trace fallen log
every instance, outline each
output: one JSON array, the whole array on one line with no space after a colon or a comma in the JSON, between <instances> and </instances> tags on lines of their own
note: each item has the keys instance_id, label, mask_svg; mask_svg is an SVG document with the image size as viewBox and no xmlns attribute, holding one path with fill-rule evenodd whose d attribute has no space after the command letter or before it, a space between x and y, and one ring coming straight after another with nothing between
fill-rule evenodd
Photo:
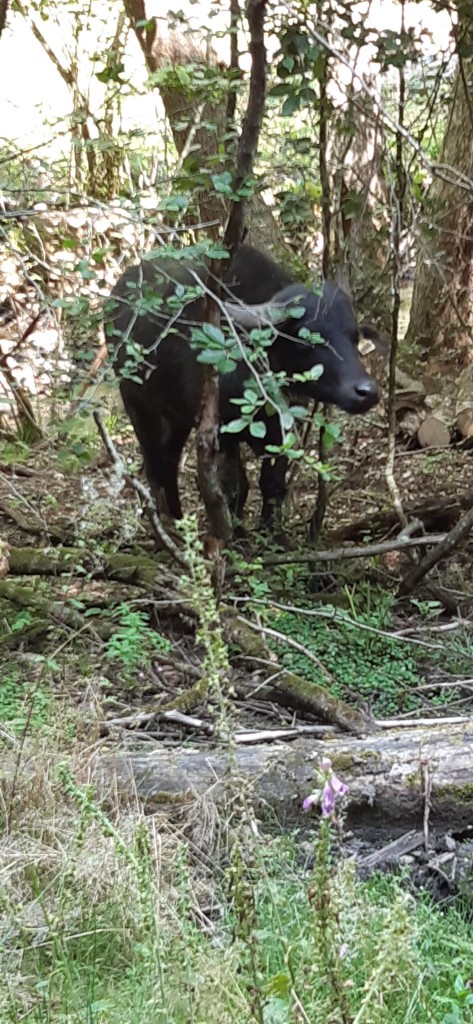
<instances>
[{"instance_id":1,"label":"fallen log","mask_svg":"<svg viewBox=\"0 0 473 1024\"><path fill-rule=\"evenodd\" d=\"M409 829L422 829L425 809L425 771L429 777L430 829L457 830L471 829L473 820L473 719L465 723L436 725L432 728L416 727L379 733L373 736L356 738L328 732L323 740L301 738L292 742L239 747L235 753L236 769L227 754L206 744L192 749L167 749L159 747L149 754L114 752L96 755L90 766L92 777L103 795L117 790L132 797L138 796L150 812L164 805L184 805L201 796L219 803L246 782L264 816L270 808L283 825L308 825L308 817L302 810L302 801L313 789L314 770L321 757L330 757L335 771L349 786L347 823L350 828L368 833L397 835Z\"/></svg>"},{"instance_id":2,"label":"fallen log","mask_svg":"<svg viewBox=\"0 0 473 1024\"><path fill-rule=\"evenodd\" d=\"M431 533L437 531L448 531L455 525L462 513L469 510L473 505L473 491L470 490L461 495L451 494L442 501L431 499L421 504L406 507L405 512L408 519L416 519L421 521L425 530ZM372 538L393 529L399 530L399 521L395 512L391 510L387 512L365 516L350 524L332 531L330 535L331 542L334 546L345 541L358 541L368 534Z\"/></svg>"},{"instance_id":3,"label":"fallen log","mask_svg":"<svg viewBox=\"0 0 473 1024\"><path fill-rule=\"evenodd\" d=\"M10 546L10 574L15 575L24 575L57 576L77 573L78 566L92 578L109 580L154 589L159 574L161 579L167 570L162 561L147 555L117 552L107 553L88 552L87 550L73 547L52 548L18 547Z\"/></svg>"}]
</instances>

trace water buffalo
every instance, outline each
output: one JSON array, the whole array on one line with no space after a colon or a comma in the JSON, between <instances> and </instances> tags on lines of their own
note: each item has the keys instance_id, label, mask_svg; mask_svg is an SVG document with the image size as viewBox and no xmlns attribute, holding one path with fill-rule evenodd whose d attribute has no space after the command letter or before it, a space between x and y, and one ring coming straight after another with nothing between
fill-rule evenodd
<instances>
[{"instance_id":1,"label":"water buffalo","mask_svg":"<svg viewBox=\"0 0 473 1024\"><path fill-rule=\"evenodd\" d=\"M175 297L196 283L196 275L211 288L207 266L187 260L152 258L126 270L111 293L107 330L115 372L119 375L122 398L142 450L146 475L156 497L163 490L170 515L179 519L182 514L178 483L179 459L190 432L198 421L201 405L204 369L190 343L191 324L202 323L205 299L200 296L180 302ZM268 256L247 245L240 246L225 273L224 306L241 338L248 329L271 319L275 333L267 352L271 371L284 373L288 380L287 390L298 403L312 399L335 405L351 414L364 413L379 402L378 387L362 366L357 346L361 333L348 295L327 281L314 292L298 282ZM286 457L265 457L265 445L281 445L280 419L265 407L256 414L266 424L265 438L255 438L248 429L236 434L221 432L222 480L233 513L241 515L248 492L248 484L238 446L245 441L261 460L262 521L269 521L282 504L286 491ZM239 417L238 408L231 400L241 398L252 371L243 358L233 371L220 377L220 421L222 426ZM318 379L300 382L293 378L319 365L323 371ZM303 335L304 330L319 336L320 344ZM288 314L289 307L298 306L299 317Z\"/></svg>"}]
</instances>

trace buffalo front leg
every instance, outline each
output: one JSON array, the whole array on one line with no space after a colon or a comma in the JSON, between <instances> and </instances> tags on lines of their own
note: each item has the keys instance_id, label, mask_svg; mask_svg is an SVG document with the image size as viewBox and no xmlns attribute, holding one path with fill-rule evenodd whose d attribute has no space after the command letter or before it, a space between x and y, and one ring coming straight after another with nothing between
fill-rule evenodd
<instances>
[{"instance_id":1,"label":"buffalo front leg","mask_svg":"<svg viewBox=\"0 0 473 1024\"><path fill-rule=\"evenodd\" d=\"M129 394L123 389L122 394L126 411L132 423L143 457L145 474L158 506L163 491L170 516L176 519L183 518L178 485L178 476L180 459L189 431L178 430L175 425L160 413L151 411L148 405L144 407L130 400Z\"/></svg>"}]
</instances>

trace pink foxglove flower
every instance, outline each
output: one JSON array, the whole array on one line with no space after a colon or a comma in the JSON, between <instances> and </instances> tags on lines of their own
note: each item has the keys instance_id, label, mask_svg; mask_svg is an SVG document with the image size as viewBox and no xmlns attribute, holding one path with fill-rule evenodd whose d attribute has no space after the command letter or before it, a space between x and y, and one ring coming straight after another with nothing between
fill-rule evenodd
<instances>
[{"instance_id":1,"label":"pink foxglove flower","mask_svg":"<svg viewBox=\"0 0 473 1024\"><path fill-rule=\"evenodd\" d=\"M321 761L321 773L324 779L322 792L314 792L305 798L303 802L303 810L307 811L320 802L323 817L333 817L337 800L342 799L348 792L348 786L338 778L332 770L332 763L329 758L325 757Z\"/></svg>"}]
</instances>

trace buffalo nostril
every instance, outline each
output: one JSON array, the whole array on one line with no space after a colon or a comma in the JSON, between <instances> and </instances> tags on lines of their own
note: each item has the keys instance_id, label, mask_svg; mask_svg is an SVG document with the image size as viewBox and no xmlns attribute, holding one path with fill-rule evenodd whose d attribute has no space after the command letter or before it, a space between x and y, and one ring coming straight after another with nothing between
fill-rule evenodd
<instances>
[{"instance_id":1,"label":"buffalo nostril","mask_svg":"<svg viewBox=\"0 0 473 1024\"><path fill-rule=\"evenodd\" d=\"M377 384L373 381L368 379L364 381L360 382L355 386L355 390L357 394L361 397L365 398L378 396L379 395Z\"/></svg>"}]
</instances>

